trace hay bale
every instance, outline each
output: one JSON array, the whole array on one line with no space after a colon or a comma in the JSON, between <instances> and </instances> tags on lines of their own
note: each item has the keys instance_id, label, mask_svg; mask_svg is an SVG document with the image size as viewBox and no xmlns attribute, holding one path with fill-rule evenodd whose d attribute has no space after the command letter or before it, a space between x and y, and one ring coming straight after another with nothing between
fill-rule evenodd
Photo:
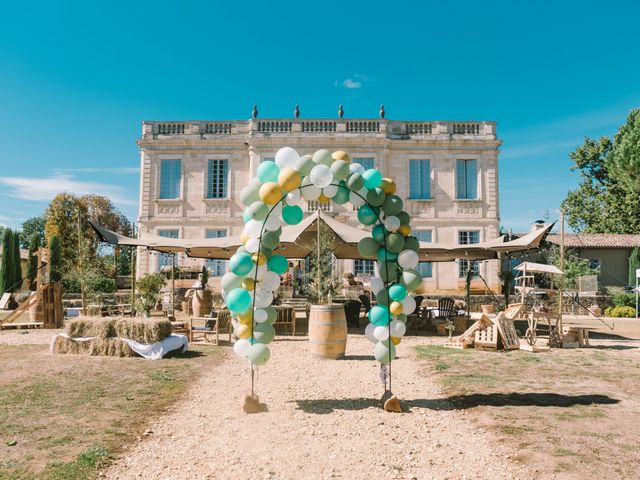
<instances>
[{"instance_id":1,"label":"hay bale","mask_svg":"<svg viewBox=\"0 0 640 480\"><path fill-rule=\"evenodd\" d=\"M87 354L89 346L87 341L83 342L80 342L73 339L61 336L56 336L54 342L52 349L52 352L56 354Z\"/></svg>"},{"instance_id":2,"label":"hay bale","mask_svg":"<svg viewBox=\"0 0 640 480\"><path fill-rule=\"evenodd\" d=\"M107 317L79 317L77 318L68 320L66 323L66 333L71 337L91 337L108 338L116 336L114 328L114 319Z\"/></svg>"},{"instance_id":3,"label":"hay bale","mask_svg":"<svg viewBox=\"0 0 640 480\"><path fill-rule=\"evenodd\" d=\"M125 341L118 338L96 338L86 341L78 341L68 337L57 336L54 342L52 349L53 353L58 354L81 354L95 356L132 357L138 355L129 347Z\"/></svg>"},{"instance_id":4,"label":"hay bale","mask_svg":"<svg viewBox=\"0 0 640 480\"><path fill-rule=\"evenodd\" d=\"M114 327L115 336L122 338L126 338L140 343L149 344L158 342L171 335L171 322L167 319L130 318L119 318L114 321Z\"/></svg>"}]
</instances>

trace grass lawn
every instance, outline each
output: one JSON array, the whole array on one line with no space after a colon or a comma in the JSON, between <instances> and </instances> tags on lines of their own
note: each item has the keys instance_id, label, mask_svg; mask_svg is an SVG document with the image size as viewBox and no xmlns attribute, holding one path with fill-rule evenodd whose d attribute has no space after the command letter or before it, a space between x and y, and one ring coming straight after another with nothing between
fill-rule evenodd
<instances>
[{"instance_id":1,"label":"grass lawn","mask_svg":"<svg viewBox=\"0 0 640 480\"><path fill-rule=\"evenodd\" d=\"M89 479L95 476L97 467L105 465L123 446L142 434L152 421L168 409L179 399L191 380L221 361L218 349L206 347L190 351L183 357L154 361L132 358L92 357L80 355L51 355L45 345L0 346L0 479L51 479Z\"/></svg>"},{"instance_id":2,"label":"grass lawn","mask_svg":"<svg viewBox=\"0 0 640 480\"><path fill-rule=\"evenodd\" d=\"M638 396L640 389L640 349L620 346L566 350L554 349L546 353L533 354L522 351L503 353L448 349L434 344L415 347L419 358L425 360L424 373L439 382L452 407L472 413L478 427L494 431L502 441L518 450L517 460L531 467L532 476L540 476L537 472L555 473L560 478L637 478L640 461L640 403Z\"/></svg>"}]
</instances>

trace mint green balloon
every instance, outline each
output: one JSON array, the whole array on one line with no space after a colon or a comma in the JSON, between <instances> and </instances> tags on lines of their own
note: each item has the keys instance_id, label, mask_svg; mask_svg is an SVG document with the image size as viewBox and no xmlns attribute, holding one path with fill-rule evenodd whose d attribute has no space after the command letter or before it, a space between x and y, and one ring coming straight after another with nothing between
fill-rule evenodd
<instances>
[{"instance_id":1,"label":"mint green balloon","mask_svg":"<svg viewBox=\"0 0 640 480\"><path fill-rule=\"evenodd\" d=\"M411 250L417 253L419 252L420 246L419 242L416 237L410 236L412 237L409 237L405 238L404 249L407 250Z\"/></svg>"},{"instance_id":2,"label":"mint green balloon","mask_svg":"<svg viewBox=\"0 0 640 480\"><path fill-rule=\"evenodd\" d=\"M373 208L366 204L359 207L357 214L358 220L364 225L370 225L374 224L377 220L377 216Z\"/></svg>"},{"instance_id":3,"label":"mint green balloon","mask_svg":"<svg viewBox=\"0 0 640 480\"><path fill-rule=\"evenodd\" d=\"M356 172L353 172L349 177L347 181L347 185L350 190L354 191L358 191L363 188L364 184L364 180L361 174Z\"/></svg>"},{"instance_id":4,"label":"mint green balloon","mask_svg":"<svg viewBox=\"0 0 640 480\"><path fill-rule=\"evenodd\" d=\"M254 264L251 255L245 252L238 252L230 258L229 265L230 271L239 276L243 276L247 274L252 269Z\"/></svg>"},{"instance_id":5,"label":"mint green balloon","mask_svg":"<svg viewBox=\"0 0 640 480\"><path fill-rule=\"evenodd\" d=\"M407 295L407 290L403 285L399 284L394 284L389 287L389 295L392 300L399 302L403 300Z\"/></svg>"},{"instance_id":6,"label":"mint green balloon","mask_svg":"<svg viewBox=\"0 0 640 480\"><path fill-rule=\"evenodd\" d=\"M377 258L379 263L381 264L385 262L393 262L395 263L399 255L388 250L389 249L385 250L384 248L380 248L377 253Z\"/></svg>"},{"instance_id":7,"label":"mint green balloon","mask_svg":"<svg viewBox=\"0 0 640 480\"><path fill-rule=\"evenodd\" d=\"M289 225L295 225L299 224L302 220L304 215L303 211L301 207L297 205L288 205L283 208L282 212L282 216L285 222Z\"/></svg>"},{"instance_id":8,"label":"mint green balloon","mask_svg":"<svg viewBox=\"0 0 640 480\"><path fill-rule=\"evenodd\" d=\"M385 242L385 238L389 235L389 233L385 231L384 226L381 224L377 224L372 230L372 237L379 243L383 243Z\"/></svg>"},{"instance_id":9,"label":"mint green balloon","mask_svg":"<svg viewBox=\"0 0 640 480\"><path fill-rule=\"evenodd\" d=\"M321 164L330 167L333 161L332 155L327 149L321 149L316 151L313 155L313 161L317 164Z\"/></svg>"},{"instance_id":10,"label":"mint green balloon","mask_svg":"<svg viewBox=\"0 0 640 480\"><path fill-rule=\"evenodd\" d=\"M280 169L275 162L270 160L265 161L261 162L257 169L257 176L261 182L277 182Z\"/></svg>"},{"instance_id":11,"label":"mint green balloon","mask_svg":"<svg viewBox=\"0 0 640 480\"><path fill-rule=\"evenodd\" d=\"M363 257L368 258L375 258L380 247L378 243L373 238L369 237L365 237L360 240L358 244L358 251Z\"/></svg>"},{"instance_id":12,"label":"mint green balloon","mask_svg":"<svg viewBox=\"0 0 640 480\"><path fill-rule=\"evenodd\" d=\"M416 290L420 286L422 282L421 275L416 270L408 269L404 269L401 275L401 280L408 290L412 291Z\"/></svg>"},{"instance_id":13,"label":"mint green balloon","mask_svg":"<svg viewBox=\"0 0 640 480\"><path fill-rule=\"evenodd\" d=\"M344 181L341 181L339 185L338 190L336 194L332 199L334 203L341 205L345 204L349 201L350 197L350 192Z\"/></svg>"},{"instance_id":14,"label":"mint green balloon","mask_svg":"<svg viewBox=\"0 0 640 480\"><path fill-rule=\"evenodd\" d=\"M345 180L349 174L349 164L343 160L336 160L331 164L330 168L334 175L334 180Z\"/></svg>"},{"instance_id":15,"label":"mint green balloon","mask_svg":"<svg viewBox=\"0 0 640 480\"><path fill-rule=\"evenodd\" d=\"M270 343L274 338L276 334L275 328L267 322L263 322L255 325L253 331L253 337L257 343L266 344Z\"/></svg>"},{"instance_id":16,"label":"mint green balloon","mask_svg":"<svg viewBox=\"0 0 640 480\"><path fill-rule=\"evenodd\" d=\"M367 193L366 198L368 203L374 207L378 207L382 206L385 201L386 196L384 192L381 188L375 187L377 188L370 189Z\"/></svg>"},{"instance_id":17,"label":"mint green balloon","mask_svg":"<svg viewBox=\"0 0 640 480\"><path fill-rule=\"evenodd\" d=\"M368 169L363 173L364 184L368 189L372 189L380 186L382 179L382 175L378 170L374 169Z\"/></svg>"},{"instance_id":18,"label":"mint green balloon","mask_svg":"<svg viewBox=\"0 0 640 480\"><path fill-rule=\"evenodd\" d=\"M382 207L386 215L390 216L394 216L400 214L403 208L403 201L399 196L395 195L390 195L385 199Z\"/></svg>"},{"instance_id":19,"label":"mint green balloon","mask_svg":"<svg viewBox=\"0 0 640 480\"><path fill-rule=\"evenodd\" d=\"M268 270L273 271L281 275L289 269L287 258L282 255L277 254L272 256L267 262L268 266Z\"/></svg>"},{"instance_id":20,"label":"mint green balloon","mask_svg":"<svg viewBox=\"0 0 640 480\"><path fill-rule=\"evenodd\" d=\"M404 237L400 234L394 232L389 234L388 234L386 243L388 251L393 252L391 253L399 254L404 248L405 241Z\"/></svg>"},{"instance_id":21,"label":"mint green balloon","mask_svg":"<svg viewBox=\"0 0 640 480\"><path fill-rule=\"evenodd\" d=\"M243 205L248 206L257 201L260 201L259 192L260 185L250 185L243 188L240 193L240 199Z\"/></svg>"},{"instance_id":22,"label":"mint green balloon","mask_svg":"<svg viewBox=\"0 0 640 480\"><path fill-rule=\"evenodd\" d=\"M396 354L396 347L391 340L387 340L377 342L374 348L374 356L376 360L382 364L388 364L395 358Z\"/></svg>"},{"instance_id":23,"label":"mint green balloon","mask_svg":"<svg viewBox=\"0 0 640 480\"><path fill-rule=\"evenodd\" d=\"M370 309L369 314L369 319L371 323L377 326L387 325L391 317L389 310L386 306L379 305L375 305Z\"/></svg>"},{"instance_id":24,"label":"mint green balloon","mask_svg":"<svg viewBox=\"0 0 640 480\"><path fill-rule=\"evenodd\" d=\"M278 233L273 231L265 231L262 236L262 245L269 249L274 249L278 245L280 237Z\"/></svg>"},{"instance_id":25,"label":"mint green balloon","mask_svg":"<svg viewBox=\"0 0 640 480\"><path fill-rule=\"evenodd\" d=\"M313 160L311 155L303 155L297 160L295 164L294 169L298 171L301 176L305 176L309 175L311 170L317 165Z\"/></svg>"},{"instance_id":26,"label":"mint green balloon","mask_svg":"<svg viewBox=\"0 0 640 480\"><path fill-rule=\"evenodd\" d=\"M270 351L268 347L264 344L260 343L256 343L248 349L247 358L255 365L263 365L267 363L270 357Z\"/></svg>"},{"instance_id":27,"label":"mint green balloon","mask_svg":"<svg viewBox=\"0 0 640 480\"><path fill-rule=\"evenodd\" d=\"M237 313L241 313L246 311L250 307L251 301L251 297L248 291L243 288L236 288L227 293L226 303L230 311Z\"/></svg>"},{"instance_id":28,"label":"mint green balloon","mask_svg":"<svg viewBox=\"0 0 640 480\"><path fill-rule=\"evenodd\" d=\"M269 212L269 207L261 201L256 201L251 204L247 209L250 215L251 219L258 221L263 221L267 216Z\"/></svg>"},{"instance_id":29,"label":"mint green balloon","mask_svg":"<svg viewBox=\"0 0 640 480\"><path fill-rule=\"evenodd\" d=\"M273 325L276 321L277 317L277 313L276 309L272 306L271 305L264 308L264 309L267 313L268 317L265 323L270 323L268 324Z\"/></svg>"},{"instance_id":30,"label":"mint green balloon","mask_svg":"<svg viewBox=\"0 0 640 480\"><path fill-rule=\"evenodd\" d=\"M248 209L250 207L246 207L243 211L243 219L244 223L246 223L250 220L252 219L251 216L251 215Z\"/></svg>"}]
</instances>

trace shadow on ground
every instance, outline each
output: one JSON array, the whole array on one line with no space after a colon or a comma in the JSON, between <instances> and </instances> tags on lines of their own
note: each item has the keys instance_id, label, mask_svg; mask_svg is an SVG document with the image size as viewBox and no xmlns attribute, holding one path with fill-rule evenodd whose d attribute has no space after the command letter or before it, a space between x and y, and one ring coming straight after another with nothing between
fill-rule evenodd
<instances>
[{"instance_id":1,"label":"shadow on ground","mask_svg":"<svg viewBox=\"0 0 640 480\"><path fill-rule=\"evenodd\" d=\"M435 410L459 410L483 406L499 407L510 406L569 407L580 405L605 405L618 404L619 400L603 395L567 395L552 393L511 393L474 394L452 396L440 399L426 399L400 400L404 412L411 412L411 408L421 408ZM292 401L297 404L299 409L307 413L320 414L328 414L338 410L361 410L373 407L378 408L382 407L381 399L371 398L356 398L354 399L322 399L298 400Z\"/></svg>"}]
</instances>

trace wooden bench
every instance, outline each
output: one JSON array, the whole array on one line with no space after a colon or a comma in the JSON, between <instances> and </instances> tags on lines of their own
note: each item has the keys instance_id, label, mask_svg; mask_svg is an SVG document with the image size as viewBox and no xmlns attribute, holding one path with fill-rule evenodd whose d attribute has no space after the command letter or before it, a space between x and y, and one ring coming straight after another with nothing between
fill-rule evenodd
<instances>
[{"instance_id":1,"label":"wooden bench","mask_svg":"<svg viewBox=\"0 0 640 480\"><path fill-rule=\"evenodd\" d=\"M4 323L0 325L0 329L4 330L15 329L21 330L22 329L42 329L44 322L23 322L19 323L17 322L15 323Z\"/></svg>"}]
</instances>

